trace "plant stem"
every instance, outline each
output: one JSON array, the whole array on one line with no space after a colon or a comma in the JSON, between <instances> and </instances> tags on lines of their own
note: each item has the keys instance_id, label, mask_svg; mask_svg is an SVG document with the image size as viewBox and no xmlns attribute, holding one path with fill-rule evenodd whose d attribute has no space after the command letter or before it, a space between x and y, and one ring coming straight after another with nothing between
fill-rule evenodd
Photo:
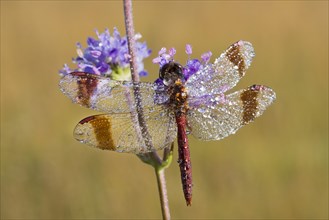
<instances>
[{"instance_id":1,"label":"plant stem","mask_svg":"<svg viewBox=\"0 0 329 220\"><path fill-rule=\"evenodd\" d=\"M136 53L135 40L135 36L133 22L132 8L132 4L131 0L124 0L124 11L126 31L128 44L128 49L130 57L130 68L133 82L138 82L139 80L139 75L137 71L138 67L137 66ZM146 146L150 151L154 149L152 142L152 138L149 134L146 124L144 116L144 111L140 94L140 89L138 85L135 85L134 88L135 106L139 125L141 129L144 141ZM156 155L159 158L155 158L161 162L161 158Z\"/></svg>"},{"instance_id":2,"label":"plant stem","mask_svg":"<svg viewBox=\"0 0 329 220\"><path fill-rule=\"evenodd\" d=\"M133 22L132 8L132 4L131 0L123 0L124 4L124 8L125 24L127 37L128 43L128 49L130 56L130 66L132 77L132 81L137 82L139 81L139 76L136 70L137 70L137 65L135 48L135 42L134 35L135 37Z\"/></svg>"},{"instance_id":3,"label":"plant stem","mask_svg":"<svg viewBox=\"0 0 329 220\"><path fill-rule=\"evenodd\" d=\"M170 219L170 214L167 193L165 177L164 172L164 168L161 166L164 162L154 150L144 156L140 155L138 156L142 159L148 158L148 163L154 167L157 179L159 193L163 219L168 220ZM126 30L128 45L128 49L130 57L130 68L132 76L132 82L139 82L139 75L137 71L136 51L134 35L135 37L133 22L132 8L132 4L131 0L123 0L124 8L124 13ZM152 142L152 138L149 135L144 117L139 87L135 85L134 90L134 94L136 102L136 108L139 125L143 132L143 136L146 146L150 149L154 149ZM165 161L167 165L169 161Z\"/></svg>"},{"instance_id":4,"label":"plant stem","mask_svg":"<svg viewBox=\"0 0 329 220\"><path fill-rule=\"evenodd\" d=\"M155 173L157 178L158 188L160 199L161 204L162 214L164 220L169 220L170 218L170 213L168 199L166 185L164 169L157 169L155 166Z\"/></svg>"}]
</instances>

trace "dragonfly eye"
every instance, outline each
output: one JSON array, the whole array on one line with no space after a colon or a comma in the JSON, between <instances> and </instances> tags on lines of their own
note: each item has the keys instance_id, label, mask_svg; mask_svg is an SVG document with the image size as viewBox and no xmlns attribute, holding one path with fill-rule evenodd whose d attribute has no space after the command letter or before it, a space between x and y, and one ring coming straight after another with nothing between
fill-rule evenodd
<instances>
[{"instance_id":1,"label":"dragonfly eye","mask_svg":"<svg viewBox=\"0 0 329 220\"><path fill-rule=\"evenodd\" d=\"M169 86L175 83L176 80L179 79L183 80L184 78L183 71L183 67L179 64L174 62L170 62L164 65L163 65L159 72L159 76L163 81L163 83L167 86Z\"/></svg>"}]
</instances>

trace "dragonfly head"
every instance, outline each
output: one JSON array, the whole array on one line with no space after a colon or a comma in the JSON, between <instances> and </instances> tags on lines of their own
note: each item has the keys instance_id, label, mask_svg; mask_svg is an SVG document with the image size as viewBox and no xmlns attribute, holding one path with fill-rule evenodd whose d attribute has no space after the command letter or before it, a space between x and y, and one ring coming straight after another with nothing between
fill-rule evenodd
<instances>
[{"instance_id":1,"label":"dragonfly head","mask_svg":"<svg viewBox=\"0 0 329 220\"><path fill-rule=\"evenodd\" d=\"M159 78L163 80L163 83L167 86L173 85L175 82L175 81L179 79L183 81L184 79L183 71L183 67L179 64L172 61L171 61L166 64L162 66L159 72Z\"/></svg>"}]
</instances>

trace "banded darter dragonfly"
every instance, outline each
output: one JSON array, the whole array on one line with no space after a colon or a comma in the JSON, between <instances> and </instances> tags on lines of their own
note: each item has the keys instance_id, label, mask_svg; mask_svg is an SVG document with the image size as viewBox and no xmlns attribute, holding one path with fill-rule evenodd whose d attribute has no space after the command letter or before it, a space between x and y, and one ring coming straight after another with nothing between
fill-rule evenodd
<instances>
[{"instance_id":1,"label":"banded darter dragonfly","mask_svg":"<svg viewBox=\"0 0 329 220\"><path fill-rule=\"evenodd\" d=\"M224 93L234 87L243 76L249 67L254 56L254 50L250 42L238 41L232 45L215 60L213 64L209 64L188 77L184 76L184 67L172 60L168 60L159 70L159 79L155 83L124 81L117 81L106 77L84 72L73 72L62 77L60 81L60 87L63 93L75 103L105 113L88 117L79 122L74 131L74 137L81 142L100 149L121 152L140 154L163 149L171 145L177 136L178 144L178 157L184 194L187 205L191 205L192 195L192 170L188 140L188 133L204 141L219 140L233 134L240 128L249 123L262 114L267 107L275 100L276 96L273 90L263 85L253 85L247 88L228 94Z\"/></svg>"}]
</instances>

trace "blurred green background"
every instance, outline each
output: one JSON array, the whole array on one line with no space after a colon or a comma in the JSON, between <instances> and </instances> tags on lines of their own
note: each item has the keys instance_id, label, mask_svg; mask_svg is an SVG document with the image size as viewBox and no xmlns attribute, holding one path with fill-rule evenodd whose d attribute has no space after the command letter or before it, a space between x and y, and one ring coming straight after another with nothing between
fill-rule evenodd
<instances>
[{"instance_id":1,"label":"blurred green background","mask_svg":"<svg viewBox=\"0 0 329 220\"><path fill-rule=\"evenodd\" d=\"M177 47L176 59L184 63L186 59L184 48L186 43L192 44L194 56L199 57L203 52L211 50L215 58L232 43L240 39L251 41L257 53L251 67L236 89L240 89L256 83L271 86L277 92L277 101L254 123L243 128L236 134L218 142L203 142L190 137L194 182L193 207L186 207L182 192L178 165L175 161L166 172L168 192L172 217L176 219L234 218L269 219L290 218L303 219L328 218L328 1L232 1L158 1L138 1L133 3L136 32L142 33L144 39L153 50L152 57L146 60L145 65L150 74L144 81L152 81L157 77L158 67L151 62L161 47ZM108 27L111 31L116 26L124 34L123 8L121 1L1 1L1 219L138 219L161 218L156 181L152 168L144 164L134 155L103 151L90 148L75 141L72 136L73 128L79 120L96 112L73 104L58 89L58 71L64 63L71 64L71 58L76 56L75 43L79 41L84 45L88 36L95 36L94 29L101 31ZM173 160L177 160L176 148Z\"/></svg>"}]
</instances>

